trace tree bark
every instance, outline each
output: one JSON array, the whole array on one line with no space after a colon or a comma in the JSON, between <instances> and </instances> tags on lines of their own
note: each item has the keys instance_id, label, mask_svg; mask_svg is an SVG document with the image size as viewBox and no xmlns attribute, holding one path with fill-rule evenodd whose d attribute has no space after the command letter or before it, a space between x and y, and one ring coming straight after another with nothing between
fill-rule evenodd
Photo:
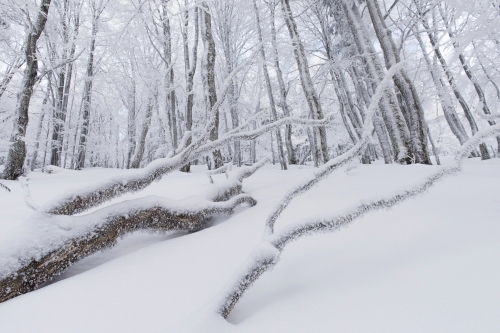
<instances>
[{"instance_id":1,"label":"tree bark","mask_svg":"<svg viewBox=\"0 0 500 333\"><path fill-rule=\"evenodd\" d=\"M194 91L193 93L194 81L194 76L196 71L197 65L198 42L199 38L199 14L198 7L195 7L193 16L194 18L194 38L191 59L189 55L188 32L189 15L187 9L185 12L185 23L183 35L185 67L186 73L186 107L185 111L186 123L186 131L192 131L193 119ZM181 171L190 172L190 165L189 163L181 168ZM193 141L189 138L188 145ZM185 5L187 8L187 0L186 0Z\"/></svg>"},{"instance_id":2,"label":"tree bark","mask_svg":"<svg viewBox=\"0 0 500 333\"><path fill-rule=\"evenodd\" d=\"M429 25L425 17L422 14L420 9L419 11L420 19L425 29L426 29L429 40L433 48L435 54L441 64L447 78L449 84L464 113L465 116L469 123L473 136L478 130L478 126L467 103L457 87L455 80L444 57L441 52L435 34ZM489 159L490 157L486 144L482 143L479 146L482 159Z\"/></svg>"},{"instance_id":3,"label":"tree bark","mask_svg":"<svg viewBox=\"0 0 500 333\"><path fill-rule=\"evenodd\" d=\"M276 0L269 3L269 7L271 16L270 20L271 22L271 37L272 47L274 62L274 69L275 69L280 91L280 100L279 105L282 109L285 117L289 117L291 114L290 108L287 101L287 91L283 77L283 74L280 66L278 50L277 43L277 35L275 23L275 16ZM286 125L285 130L285 143L287 151L288 159L288 164L296 164L298 163L292 141L292 125Z\"/></svg>"},{"instance_id":4,"label":"tree bark","mask_svg":"<svg viewBox=\"0 0 500 333\"><path fill-rule=\"evenodd\" d=\"M482 88L469 65L467 63L463 54L464 53L459 52L458 55L459 60L466 75L473 85L482 107L483 112L487 115L490 115L491 113L490 109L487 103L486 97ZM448 32L450 38L453 42L454 49L458 52L460 49L460 45L456 40L456 36L452 31L442 11L440 6L438 6L442 19ZM500 154L500 136L496 136L497 144L497 154ZM496 124L496 122L492 120L488 120L489 125L492 126Z\"/></svg>"},{"instance_id":5,"label":"tree bark","mask_svg":"<svg viewBox=\"0 0 500 333\"><path fill-rule=\"evenodd\" d=\"M272 88L268 70L266 63L266 56L263 43L263 39L261 27L259 14L256 0L253 0L256 22L257 27L258 39L261 44L260 51L262 63L262 69L266 84L266 88L271 111L272 120L277 122L278 118ZM280 129L277 129L275 134L277 143L278 157L280 164L282 170L287 170L287 166L286 159L283 148L283 142Z\"/></svg>"},{"instance_id":6,"label":"tree bark","mask_svg":"<svg viewBox=\"0 0 500 333\"><path fill-rule=\"evenodd\" d=\"M281 0L281 6L284 18L291 38L298 69L300 76L301 84L313 119L323 119L323 111L309 71L309 67L305 51L299 36L297 26L293 17L290 5L289 0ZM319 127L317 130L319 134L321 157L322 160L325 164L329 159L326 131L325 127ZM317 132L315 128L313 132Z\"/></svg>"},{"instance_id":7,"label":"tree bark","mask_svg":"<svg viewBox=\"0 0 500 333\"><path fill-rule=\"evenodd\" d=\"M25 57L26 65L20 90L18 95L13 130L10 139L11 144L9 150L2 177L8 180L16 180L19 176L23 174L23 167L26 156L26 146L24 141L29 118L28 112L31 98L36 81L36 77L38 69L37 48L37 42L45 27L46 22L51 0L42 0L35 24L31 28L26 37L25 50Z\"/></svg>"},{"instance_id":8,"label":"tree bark","mask_svg":"<svg viewBox=\"0 0 500 333\"><path fill-rule=\"evenodd\" d=\"M76 170L81 170L85 165L86 154L87 148L86 144L88 135L90 131L90 117L92 97L92 89L94 70L94 54L96 46L96 37L98 29L98 21L100 13L94 12L92 20L92 32L89 50L89 57L87 63L86 75L83 98L83 119L78 148L78 154L75 167Z\"/></svg>"},{"instance_id":9,"label":"tree bark","mask_svg":"<svg viewBox=\"0 0 500 333\"><path fill-rule=\"evenodd\" d=\"M405 104L408 109L408 113L410 121L409 125L411 138L412 151L416 163L431 164L427 143L427 135L426 131L427 127L423 109L416 89L404 70L396 72L394 78L394 82L400 92ZM377 0L367 0L366 3L376 34L384 54L384 56L387 70L401 61L399 51L396 47L390 31L387 28L380 10Z\"/></svg>"},{"instance_id":10,"label":"tree bark","mask_svg":"<svg viewBox=\"0 0 500 333\"><path fill-rule=\"evenodd\" d=\"M48 88L46 94L42 103L42 107L40 111L40 116L36 137L34 150L31 158L30 165L30 170L33 171L35 167L38 154L38 151L40 142L40 138L43 127L43 122L45 115L47 102L48 104L49 93Z\"/></svg>"},{"instance_id":11,"label":"tree bark","mask_svg":"<svg viewBox=\"0 0 500 333\"><path fill-rule=\"evenodd\" d=\"M202 61L202 81L204 89L205 104L208 116L210 114L217 101L217 96L215 82L215 65L216 53L215 44L212 31L212 23L210 9L207 2L203 1L200 5L201 13L201 35L204 46L204 51ZM218 139L219 115L219 111L217 108L215 118L215 123L210 132L210 140L214 141ZM214 169L216 169L224 165L221 152L218 148L217 150L213 151Z\"/></svg>"},{"instance_id":12,"label":"tree bark","mask_svg":"<svg viewBox=\"0 0 500 333\"><path fill-rule=\"evenodd\" d=\"M162 20L163 36L164 58L166 70L165 84L166 96L166 109L169 122L170 136L174 151L178 146L178 132L177 127L176 104L176 96L174 86L174 72L172 64L172 57L171 34L170 21L167 14L167 4L170 0L162 0Z\"/></svg>"},{"instance_id":13,"label":"tree bark","mask_svg":"<svg viewBox=\"0 0 500 333\"><path fill-rule=\"evenodd\" d=\"M352 37L356 46L358 54L362 55L368 76L368 80L371 81L371 88L375 91L377 86L384 76L382 64L372 44L368 37L368 33L366 27L361 19L357 6L353 5L349 6L344 2L342 2L342 12L340 9L333 12L336 14L336 19L342 22L344 17L347 21L347 25L351 35L345 36L348 41ZM400 163L405 164L412 163L408 153L411 153L410 134L402 112L398 105L397 98L391 86L385 90L385 94L379 104L379 108L388 131L391 140L395 160ZM344 15L339 14L343 12Z\"/></svg>"},{"instance_id":14,"label":"tree bark","mask_svg":"<svg viewBox=\"0 0 500 333\"><path fill-rule=\"evenodd\" d=\"M146 139L149 129L151 122L153 111L154 104L152 98L149 98L148 103L146 109L145 117L142 124L141 131L137 143L135 151L134 156L130 165L130 167L135 169L139 168L142 161L145 149L146 143Z\"/></svg>"}]
</instances>

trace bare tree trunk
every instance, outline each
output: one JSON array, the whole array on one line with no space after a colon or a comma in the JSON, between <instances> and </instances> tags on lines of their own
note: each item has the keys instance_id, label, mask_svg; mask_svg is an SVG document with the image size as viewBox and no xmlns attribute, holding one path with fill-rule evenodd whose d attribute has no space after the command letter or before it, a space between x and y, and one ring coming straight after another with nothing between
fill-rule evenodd
<instances>
[{"instance_id":1,"label":"bare tree trunk","mask_svg":"<svg viewBox=\"0 0 500 333\"><path fill-rule=\"evenodd\" d=\"M134 79L132 83L132 88L129 96L128 119L127 133L128 147L126 168L129 169L135 149L136 145L136 111L137 113L136 106L136 83Z\"/></svg>"},{"instance_id":2,"label":"bare tree trunk","mask_svg":"<svg viewBox=\"0 0 500 333\"><path fill-rule=\"evenodd\" d=\"M469 123L473 135L478 131L478 127L476 122L469 107L464 98L460 92L457 86L454 78L445 59L440 50L436 37L436 32L433 33L425 17L424 17L420 11L419 15L422 23L427 32L428 37L431 44L433 48L435 54L441 64L447 78L449 84L464 113L465 116ZM490 157L486 144L482 143L479 146L482 159L489 159Z\"/></svg>"},{"instance_id":3,"label":"bare tree trunk","mask_svg":"<svg viewBox=\"0 0 500 333\"><path fill-rule=\"evenodd\" d=\"M53 122L51 156L50 164L56 166L60 166L61 162L61 156L64 133L64 128L66 115L63 109L63 105L67 66L63 66L59 70L56 76L56 94L57 98L56 107L53 113ZM64 0L62 3L63 8L58 8L58 10L62 16L60 20L63 48L61 59L63 61L67 60L68 54L69 35L67 18L69 13L68 0ZM53 54L56 54L55 45L54 46Z\"/></svg>"},{"instance_id":4,"label":"bare tree trunk","mask_svg":"<svg viewBox=\"0 0 500 333\"><path fill-rule=\"evenodd\" d=\"M27 34L25 46L25 53L26 65L20 91L18 95L13 130L10 139L11 144L9 150L2 177L9 180L16 180L23 172L23 167L26 156L25 136L29 118L28 111L34 85L35 85L38 68L37 49L37 42L45 27L50 4L52 0L42 0L35 24L31 28Z\"/></svg>"},{"instance_id":5,"label":"bare tree trunk","mask_svg":"<svg viewBox=\"0 0 500 333\"><path fill-rule=\"evenodd\" d=\"M262 63L263 74L265 79L268 98L270 106L272 119L273 121L277 121L278 117L275 104L272 88L268 70L266 63L266 56L263 43L262 30L261 31L260 19L256 0L253 0L259 42L262 44L260 50L261 57ZM277 143L278 157L280 164L282 170L287 170L287 166L286 159L283 148L283 143L280 129L276 129L276 139Z\"/></svg>"},{"instance_id":6,"label":"bare tree trunk","mask_svg":"<svg viewBox=\"0 0 500 333\"><path fill-rule=\"evenodd\" d=\"M186 120L186 131L192 131L193 119L194 91L193 93L194 81L194 76L196 71L197 65L198 42L199 38L199 16L198 7L195 7L193 16L194 18L194 34L195 34L193 43L191 59L189 55L188 32L189 15L187 9L185 12L185 22L183 34L185 67L186 73L186 95L187 93L185 114ZM181 168L181 171L190 172L190 165L189 163ZM191 137L187 142L191 144ZM187 0L185 0L185 5L187 8Z\"/></svg>"},{"instance_id":7,"label":"bare tree trunk","mask_svg":"<svg viewBox=\"0 0 500 333\"><path fill-rule=\"evenodd\" d=\"M437 91L438 95L445 117L452 132L457 138L461 145L469 139L466 131L464 127L457 114L452 102L447 94L444 86L442 81L438 77L434 67L433 66L426 51L425 46L418 32L414 28L414 34L420 46L425 60Z\"/></svg>"},{"instance_id":8,"label":"bare tree trunk","mask_svg":"<svg viewBox=\"0 0 500 333\"><path fill-rule=\"evenodd\" d=\"M279 61L279 57L277 43L277 34L275 24L275 9L277 4L275 0L274 0L268 4L271 15L270 22L271 20L271 38L274 62L274 66L279 86L280 92L280 100L279 105L282 109L285 117L289 117L291 113L289 106L287 102L287 91L283 77ZM296 164L298 163L292 141L292 125L286 125L285 130L285 143L287 151L288 159L288 164Z\"/></svg>"},{"instance_id":9,"label":"bare tree trunk","mask_svg":"<svg viewBox=\"0 0 500 333\"><path fill-rule=\"evenodd\" d=\"M482 106L483 111L486 115L490 115L491 112L486 100L486 97L482 88L469 65L467 63L463 54L464 53L459 52L458 57L466 75L473 85ZM453 42L454 47L457 52L460 50L460 45L456 40L456 36L452 31L440 6L438 6L442 19L448 32L449 37ZM496 136L497 144L497 154L500 153L500 136ZM496 122L492 120L488 120L489 125L492 126L496 124Z\"/></svg>"},{"instance_id":10,"label":"bare tree trunk","mask_svg":"<svg viewBox=\"0 0 500 333\"><path fill-rule=\"evenodd\" d=\"M394 81L400 92L405 104L408 109L408 113L410 121L409 125L411 137L411 142L416 163L428 164L432 164L430 160L427 143L426 123L423 109L416 89L404 70L395 73ZM401 61L398 49L396 47L392 36L386 26L378 4L378 0L367 0L366 3L376 34L384 54L387 69L388 69Z\"/></svg>"},{"instance_id":11,"label":"bare tree trunk","mask_svg":"<svg viewBox=\"0 0 500 333\"><path fill-rule=\"evenodd\" d=\"M174 72L172 64L172 55L171 34L170 21L167 12L167 4L170 0L162 0L162 19L164 56L165 66L167 71L165 80L166 98L166 102L167 116L169 120L170 134L171 138L174 151L178 146L177 120L176 113L176 98L174 86Z\"/></svg>"},{"instance_id":12,"label":"bare tree trunk","mask_svg":"<svg viewBox=\"0 0 500 333\"><path fill-rule=\"evenodd\" d=\"M309 69L308 63L304 48L300 40L297 27L290 7L289 0L281 0L281 6L284 18L291 38L302 86L313 119L323 119L323 113L320 102L313 84ZM319 136L323 163L326 163L329 159L326 131L325 127L319 127Z\"/></svg>"},{"instance_id":13,"label":"bare tree trunk","mask_svg":"<svg viewBox=\"0 0 500 333\"><path fill-rule=\"evenodd\" d=\"M76 162L75 169L79 170L83 168L85 164L86 152L87 146L86 148L87 137L89 133L91 105L92 97L92 87L94 71L94 57L96 38L98 27L98 20L100 13L94 12L92 23L92 33L89 51L89 57L87 63L86 76L84 88L83 103L83 119L78 148L78 156Z\"/></svg>"},{"instance_id":14,"label":"bare tree trunk","mask_svg":"<svg viewBox=\"0 0 500 333\"><path fill-rule=\"evenodd\" d=\"M202 81L204 88L204 92L207 115L209 115L217 101L217 96L215 82L215 64L216 54L215 43L213 38L210 9L207 3L204 1L200 4L201 12L201 35L204 46L204 51L202 61ZM216 111L214 127L210 130L210 140L214 141L218 139L219 115L219 110L217 109ZM214 169L216 169L224 165L221 152L218 148L217 150L213 151Z\"/></svg>"},{"instance_id":15,"label":"bare tree trunk","mask_svg":"<svg viewBox=\"0 0 500 333\"><path fill-rule=\"evenodd\" d=\"M152 97L150 97L147 104L145 117L143 121L141 129L132 161L129 168L135 168L135 169L139 168L143 157L146 145L146 139L149 129L151 122L153 111L154 103Z\"/></svg>"},{"instance_id":16,"label":"bare tree trunk","mask_svg":"<svg viewBox=\"0 0 500 333\"><path fill-rule=\"evenodd\" d=\"M353 5L350 7L344 2L342 2L342 11L344 15L341 14L340 8L334 11L337 20L341 21L345 17L351 35L345 37L348 39L352 36L356 45L358 53L363 56L368 77L371 82L371 87L374 91L384 75L382 64L372 44L368 37L368 33L364 24L361 18L357 7ZM397 98L391 86L385 90L385 94L379 105L380 110L389 134L392 144L395 160L403 164L407 164L412 161L408 155L411 153L410 134L402 112L398 105Z\"/></svg>"},{"instance_id":17,"label":"bare tree trunk","mask_svg":"<svg viewBox=\"0 0 500 333\"><path fill-rule=\"evenodd\" d=\"M33 171L35 167L37 158L38 156L38 151L40 142L40 138L43 127L43 121L45 116L46 108L47 102L48 104L49 93L48 88L46 94L42 103L42 107L40 111L40 116L36 135L34 151L33 152L30 163L30 170Z\"/></svg>"},{"instance_id":18,"label":"bare tree trunk","mask_svg":"<svg viewBox=\"0 0 500 333\"><path fill-rule=\"evenodd\" d=\"M392 163L393 158L392 156L390 139L382 117L381 118L380 113L378 110L373 118L374 127L381 147L385 163L388 164ZM360 109L362 117L364 118L365 110L369 105L371 96L370 91L364 85L361 78L359 73L354 66L349 72L354 85L355 90L358 97L358 106Z\"/></svg>"}]
</instances>

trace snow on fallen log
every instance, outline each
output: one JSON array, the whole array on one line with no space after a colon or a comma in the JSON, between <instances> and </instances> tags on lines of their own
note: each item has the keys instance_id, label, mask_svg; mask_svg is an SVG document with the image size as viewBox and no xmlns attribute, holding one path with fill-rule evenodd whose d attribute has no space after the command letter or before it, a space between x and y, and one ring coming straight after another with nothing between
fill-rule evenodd
<instances>
[{"instance_id":1,"label":"snow on fallen log","mask_svg":"<svg viewBox=\"0 0 500 333\"><path fill-rule=\"evenodd\" d=\"M33 290L40 284L61 273L72 264L98 251L114 246L119 238L129 233L141 230L161 232L170 231L192 232L204 228L215 217L231 214L238 205L245 203L253 206L257 202L250 196L242 193L242 180L248 177L266 163L267 159L261 161L250 167L238 169L219 185L199 196L192 196L182 200L175 200L154 196L120 202L83 216L52 215L42 211L37 212L26 222L0 237L0 303Z\"/></svg>"},{"instance_id":2,"label":"snow on fallen log","mask_svg":"<svg viewBox=\"0 0 500 333\"><path fill-rule=\"evenodd\" d=\"M331 115L321 120L313 120L289 117L281 119L275 122L262 127L256 130L233 134L221 138L215 141L210 141L201 145L195 142L191 144L184 150L177 155L169 158L163 158L155 160L142 169L135 170L131 170L125 175L113 177L102 182L83 187L76 193L74 191L63 194L41 208L40 210L50 214L65 215L71 215L84 212L89 209L127 193L140 191L148 186L154 181L171 172L177 170L190 161L207 154L235 140L252 140L281 126L288 124L294 124L312 126L325 126L331 121L333 116Z\"/></svg>"}]
</instances>

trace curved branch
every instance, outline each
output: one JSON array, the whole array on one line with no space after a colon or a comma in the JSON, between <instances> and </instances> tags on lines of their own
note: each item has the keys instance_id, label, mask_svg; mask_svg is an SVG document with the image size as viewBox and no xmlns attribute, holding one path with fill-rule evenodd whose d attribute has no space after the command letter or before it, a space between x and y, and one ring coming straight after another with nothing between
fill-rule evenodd
<instances>
[{"instance_id":1,"label":"curved branch","mask_svg":"<svg viewBox=\"0 0 500 333\"><path fill-rule=\"evenodd\" d=\"M331 160L318 169L311 177L290 190L272 210L267 219L263 237L265 238L274 232L274 226L277 219L295 197L309 190L337 169L349 163L365 151L371 135L373 127L373 123L372 118L388 84L390 84L394 73L402 68L404 62L400 62L392 67L387 72L384 78L377 87L366 113L364 125L362 131L362 135L359 141L347 152Z\"/></svg>"},{"instance_id":2,"label":"curved branch","mask_svg":"<svg viewBox=\"0 0 500 333\"><path fill-rule=\"evenodd\" d=\"M225 145L229 142L236 140L252 140L284 124L297 124L313 126L323 126L327 124L330 118L326 118L321 120L311 120L291 117L282 119L253 131L238 133L213 141L200 145L196 148L191 144L178 155L168 158L157 159L144 168L129 173L123 176L114 177L104 182L84 188L77 193L73 193L65 194L46 205L42 210L47 213L58 215L71 215L83 212L91 208L127 193L132 192L136 192L145 188L150 185L153 181L169 173L178 169L187 163Z\"/></svg>"},{"instance_id":3,"label":"curved branch","mask_svg":"<svg viewBox=\"0 0 500 333\"><path fill-rule=\"evenodd\" d=\"M9 192L11 192L10 188L5 185L2 183L0 183L0 187L3 188Z\"/></svg>"},{"instance_id":4,"label":"curved branch","mask_svg":"<svg viewBox=\"0 0 500 333\"><path fill-rule=\"evenodd\" d=\"M478 132L462 146L451 165L442 167L421 182L411 188L402 190L392 195L364 202L347 209L342 214L327 215L303 220L293 224L266 238L255 249L242 267L241 271L236 273L228 284L228 290L223 290L212 305L220 315L226 318L247 289L264 273L276 265L285 246L301 237L337 230L351 223L357 219L373 211L390 208L406 200L424 192L438 181L446 176L456 173L461 170L462 163L485 137L500 135L500 125L495 125L482 131Z\"/></svg>"}]
</instances>

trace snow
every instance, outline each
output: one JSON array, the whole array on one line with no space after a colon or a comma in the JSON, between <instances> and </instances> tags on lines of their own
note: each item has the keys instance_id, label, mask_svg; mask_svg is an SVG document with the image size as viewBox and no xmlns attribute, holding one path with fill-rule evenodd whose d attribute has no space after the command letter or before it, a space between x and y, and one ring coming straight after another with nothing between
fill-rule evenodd
<instances>
[{"instance_id":1,"label":"snow","mask_svg":"<svg viewBox=\"0 0 500 333\"><path fill-rule=\"evenodd\" d=\"M89 257L74 265L52 283L35 291L0 304L1 332L351 332L500 332L500 245L498 238L500 234L500 158L484 161L469 159L464 164L463 171L439 182L424 194L390 209L369 214L338 232L307 237L292 243L281 253L281 260L270 272L266 272L243 296L226 321L207 307L261 241L267 215L289 189L309 178L315 170L311 168L293 168L288 171L279 171L279 165L267 165L243 182L243 191L256 199L256 207L237 209L233 216L216 221L211 228L187 235L136 233L125 237L112 249ZM340 169L319 185L293 201L276 222L276 231L312 215L333 214L364 200L380 197L417 182L438 170L437 166L412 165L406 166L376 163L371 165L353 164L357 167L350 172ZM32 200L40 206L65 192L112 177L125 177L128 170L88 169L81 172L62 170L54 174L31 173L29 183ZM193 174L174 172L140 192L126 195L109 202L106 206L148 195L157 195L177 200L205 192L226 180L223 174L213 176L215 184L208 183L205 166L192 166ZM5 235L34 213L24 202L23 190L19 182L3 181L13 192L0 191L0 235ZM274 250L263 246L258 255L264 256ZM450 164L452 159L443 158L443 164Z\"/></svg>"}]
</instances>

